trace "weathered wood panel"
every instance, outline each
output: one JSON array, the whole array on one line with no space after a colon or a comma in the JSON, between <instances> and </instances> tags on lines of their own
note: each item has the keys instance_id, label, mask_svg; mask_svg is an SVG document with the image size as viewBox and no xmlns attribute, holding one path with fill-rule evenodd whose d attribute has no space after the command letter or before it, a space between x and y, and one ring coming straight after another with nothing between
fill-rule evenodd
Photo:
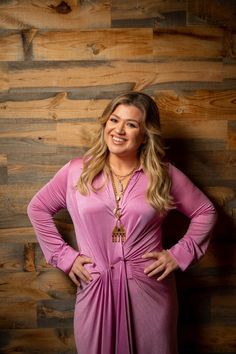
<instances>
[{"instance_id":1,"label":"weathered wood panel","mask_svg":"<svg viewBox=\"0 0 236 354\"><path fill-rule=\"evenodd\" d=\"M226 121L230 120L234 121L235 119L236 101L235 103L236 94L236 90L228 90L224 91L216 90L203 90L184 92L169 91L165 90L166 91L156 91L156 101L160 110L162 119L170 119L177 120L182 119L185 121L199 120L210 121L213 119L226 120Z\"/></svg>"},{"instance_id":2,"label":"weathered wood panel","mask_svg":"<svg viewBox=\"0 0 236 354\"><path fill-rule=\"evenodd\" d=\"M159 28L154 30L153 53L154 57L159 58L167 57L168 58L179 58L183 57L198 58L213 58L222 57L223 53L223 30L219 28L215 27L197 27L192 26L192 27Z\"/></svg>"},{"instance_id":3,"label":"weathered wood panel","mask_svg":"<svg viewBox=\"0 0 236 354\"><path fill-rule=\"evenodd\" d=\"M134 0L126 1L113 0L112 3L112 15L111 15L113 27L146 27L178 25L186 25L186 0L184 0L167 2L160 0L153 1L149 0L141 0L137 3L138 2Z\"/></svg>"},{"instance_id":4,"label":"weathered wood panel","mask_svg":"<svg viewBox=\"0 0 236 354\"><path fill-rule=\"evenodd\" d=\"M9 86L8 71L8 64L6 63L0 63L0 91L3 92L7 91L9 90Z\"/></svg>"},{"instance_id":5,"label":"weathered wood panel","mask_svg":"<svg viewBox=\"0 0 236 354\"><path fill-rule=\"evenodd\" d=\"M66 91L52 95L48 94L51 97L31 100L16 100L18 99L17 95L9 101L4 101L0 102L0 114L2 119L33 119L37 120L42 119L55 120L70 119L82 119L95 118L99 117L107 104L109 100L82 100L70 99Z\"/></svg>"},{"instance_id":6,"label":"weathered wood panel","mask_svg":"<svg viewBox=\"0 0 236 354\"><path fill-rule=\"evenodd\" d=\"M235 151L236 147L236 122L234 121L230 122L228 122L228 148L230 149L234 149Z\"/></svg>"},{"instance_id":7,"label":"weathered wood panel","mask_svg":"<svg viewBox=\"0 0 236 354\"><path fill-rule=\"evenodd\" d=\"M12 33L1 31L0 32L0 49L1 47L0 56L0 62L1 60L8 61L20 61L24 60L24 54L23 47L22 38L20 33Z\"/></svg>"},{"instance_id":8,"label":"weathered wood panel","mask_svg":"<svg viewBox=\"0 0 236 354\"><path fill-rule=\"evenodd\" d=\"M75 289L70 280L61 272L50 268L48 271L40 272L41 273L35 272L2 272L1 276L1 280L0 289L1 289L0 296L1 301L10 302L8 303L16 302L37 301L47 299L64 299L72 297L74 298Z\"/></svg>"},{"instance_id":9,"label":"weathered wood panel","mask_svg":"<svg viewBox=\"0 0 236 354\"><path fill-rule=\"evenodd\" d=\"M56 328L52 329L48 328L38 328L36 329L14 329L6 331L7 330L1 331L1 349L3 353L22 354L39 354L43 352L45 354L76 354L74 342L73 333L72 328Z\"/></svg>"},{"instance_id":10,"label":"weathered wood panel","mask_svg":"<svg viewBox=\"0 0 236 354\"><path fill-rule=\"evenodd\" d=\"M31 1L25 0L17 1L11 0L0 4L0 28L11 29L27 29L31 28L54 29L64 29L99 28L109 27L111 22L110 5L109 1L97 0L76 2L76 0L67 0L64 6L62 1L50 0L52 1L29 0Z\"/></svg>"},{"instance_id":11,"label":"weathered wood panel","mask_svg":"<svg viewBox=\"0 0 236 354\"><path fill-rule=\"evenodd\" d=\"M88 31L66 32L45 32L37 34L33 41L32 50L32 54L33 60L55 60L56 57L59 60L101 60L144 59L152 58L153 48L153 34L152 29L132 29L128 30L118 29L108 30ZM63 46L63 52L61 49Z\"/></svg>"},{"instance_id":12,"label":"weathered wood panel","mask_svg":"<svg viewBox=\"0 0 236 354\"><path fill-rule=\"evenodd\" d=\"M0 303L0 334L2 329L10 329L31 328L37 328L37 309L36 302L32 301L23 302L7 303L4 300L4 303ZM13 310L14 307L14 312Z\"/></svg>"},{"instance_id":13,"label":"weathered wood panel","mask_svg":"<svg viewBox=\"0 0 236 354\"><path fill-rule=\"evenodd\" d=\"M26 213L28 202L38 189L49 180L60 167L73 157L83 155L96 131L96 118L100 115L110 99L122 92L130 90L142 90L154 97L159 107L163 134L166 142L168 158L180 168L215 202L218 210L218 219L207 254L201 261L184 273L176 271L180 307L179 328L179 354L235 354L235 287L236 181L236 142L236 66L235 1L187 0L148 0L132 1L102 0L67 1L47 0L9 0L0 2L0 239L0 353L76 354L73 333L73 308L75 300L76 288L66 275L47 264L35 236ZM188 225L187 218L176 212L170 212L164 228L164 242L167 247L175 243L184 233ZM78 248L71 219L66 210L62 210L55 215L55 224L64 239L74 248Z\"/></svg>"},{"instance_id":14,"label":"weathered wood panel","mask_svg":"<svg viewBox=\"0 0 236 354\"><path fill-rule=\"evenodd\" d=\"M58 87L62 88L77 87L86 87L91 86L124 84L128 82L136 90L141 90L145 88L159 83L184 82L194 81L203 82L214 82L221 81L225 78L233 77L225 68L224 77L222 71L222 62L196 61L147 62L116 61L111 63L83 62L72 62L68 68L68 63L58 63L55 65L32 63L31 65L21 64L9 64L9 71L8 78L11 89L28 88L51 88Z\"/></svg>"},{"instance_id":15,"label":"weathered wood panel","mask_svg":"<svg viewBox=\"0 0 236 354\"><path fill-rule=\"evenodd\" d=\"M234 0L228 0L222 1L218 0L213 2L210 0L188 0L187 4L188 6L188 24L198 24L207 23L215 25L222 26L229 28L235 28L236 20L236 5Z\"/></svg>"}]
</instances>

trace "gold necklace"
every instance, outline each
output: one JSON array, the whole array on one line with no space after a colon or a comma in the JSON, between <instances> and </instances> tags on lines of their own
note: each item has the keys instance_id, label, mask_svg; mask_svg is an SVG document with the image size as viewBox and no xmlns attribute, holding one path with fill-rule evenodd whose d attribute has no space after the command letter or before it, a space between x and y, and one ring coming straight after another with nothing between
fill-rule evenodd
<instances>
[{"instance_id":1,"label":"gold necklace","mask_svg":"<svg viewBox=\"0 0 236 354\"><path fill-rule=\"evenodd\" d=\"M132 171L125 175L120 175L116 174L112 168L110 167L111 174L115 176L117 178L118 182L118 190L120 193L121 195L124 191L124 188L122 182L124 179L132 175L134 171L136 168L136 166L133 170L132 168Z\"/></svg>"},{"instance_id":2,"label":"gold necklace","mask_svg":"<svg viewBox=\"0 0 236 354\"><path fill-rule=\"evenodd\" d=\"M127 177L130 176L125 188L123 188L123 186L121 182L117 176L112 170L110 167L111 175L111 179L114 192L115 195L116 207L113 211L114 215L116 219L116 223L114 228L112 232L112 242L120 242L121 239L122 244L126 239L126 231L124 226L121 222L121 209L119 204L122 197L132 177L134 170L135 172L136 166L130 173L124 176L118 176L122 178L122 180ZM118 194L115 183L114 176L117 177L119 183L118 186L120 194ZM122 188L119 187L121 184Z\"/></svg>"}]
</instances>

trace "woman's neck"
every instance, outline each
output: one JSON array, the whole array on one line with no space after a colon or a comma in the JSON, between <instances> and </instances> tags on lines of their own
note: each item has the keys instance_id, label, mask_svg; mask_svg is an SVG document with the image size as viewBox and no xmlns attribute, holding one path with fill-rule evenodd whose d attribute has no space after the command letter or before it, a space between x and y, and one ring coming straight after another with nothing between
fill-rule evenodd
<instances>
[{"instance_id":1,"label":"woman's neck","mask_svg":"<svg viewBox=\"0 0 236 354\"><path fill-rule=\"evenodd\" d=\"M137 157L131 158L121 158L115 155L109 155L108 158L108 163L112 170L116 173L120 175L124 175L128 173L139 165L139 161Z\"/></svg>"}]
</instances>

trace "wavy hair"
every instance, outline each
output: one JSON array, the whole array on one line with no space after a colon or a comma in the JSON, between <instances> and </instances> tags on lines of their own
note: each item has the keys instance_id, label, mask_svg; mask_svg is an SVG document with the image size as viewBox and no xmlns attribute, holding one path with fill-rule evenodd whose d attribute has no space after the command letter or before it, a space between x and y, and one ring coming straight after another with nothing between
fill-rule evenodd
<instances>
[{"instance_id":1,"label":"wavy hair","mask_svg":"<svg viewBox=\"0 0 236 354\"><path fill-rule=\"evenodd\" d=\"M149 181L146 197L151 206L158 210L160 213L164 213L173 207L173 201L170 194L171 183L168 171L168 166L164 160L165 152L161 137L160 122L158 107L153 99L149 96L141 92L133 91L119 95L108 104L103 113L98 119L99 127L97 134L90 149L85 153L83 169L77 185L79 192L83 195L88 195L90 190L96 190L104 186L95 188L93 184L95 178L103 169L107 178L109 178L109 170L107 164L107 160L109 153L107 146L104 140L104 130L106 123L111 115L118 105L122 104L135 106L141 110L144 114L144 120L143 125L146 137L145 142L140 146L139 153L139 160L145 173L148 177Z\"/></svg>"}]
</instances>

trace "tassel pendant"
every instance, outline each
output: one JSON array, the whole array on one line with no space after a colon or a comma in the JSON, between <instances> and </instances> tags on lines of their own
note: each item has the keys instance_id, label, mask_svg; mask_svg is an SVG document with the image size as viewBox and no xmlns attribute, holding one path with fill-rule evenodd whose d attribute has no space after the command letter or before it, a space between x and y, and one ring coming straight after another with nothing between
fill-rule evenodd
<instances>
[{"instance_id":1,"label":"tassel pendant","mask_svg":"<svg viewBox=\"0 0 236 354\"><path fill-rule=\"evenodd\" d=\"M123 243L126 239L126 231L124 227L120 222L119 220L118 220L112 232L112 242L120 242L120 239Z\"/></svg>"}]
</instances>

